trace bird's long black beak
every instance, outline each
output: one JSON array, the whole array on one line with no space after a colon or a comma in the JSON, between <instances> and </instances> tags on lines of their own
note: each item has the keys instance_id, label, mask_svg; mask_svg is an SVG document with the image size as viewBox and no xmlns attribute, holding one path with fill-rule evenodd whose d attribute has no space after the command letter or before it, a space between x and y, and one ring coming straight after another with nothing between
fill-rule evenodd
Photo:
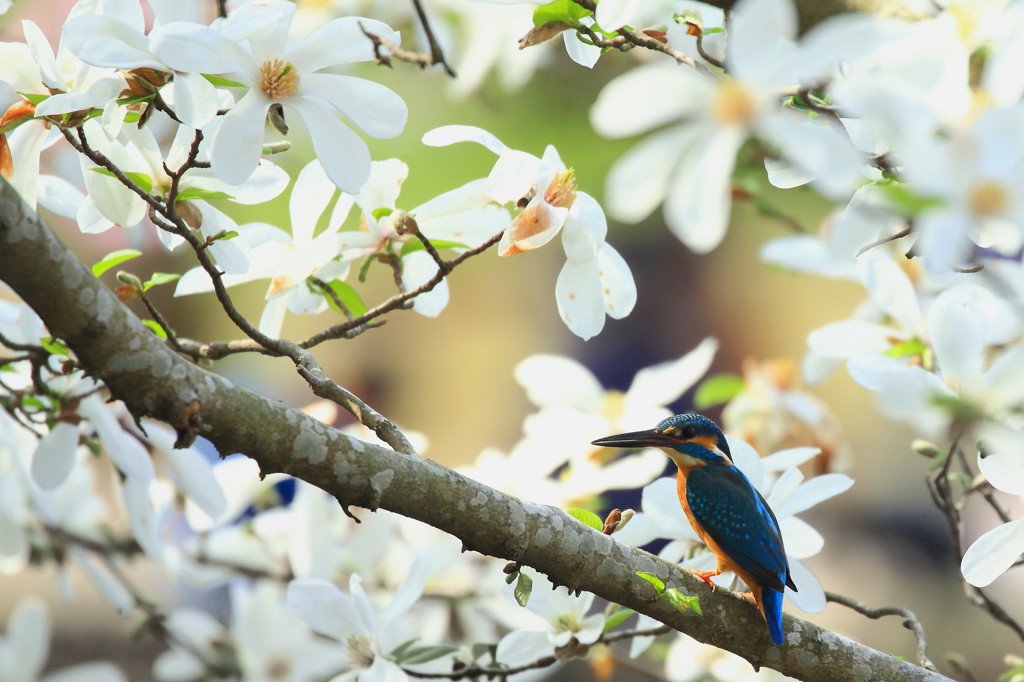
<instances>
[{"instance_id":1,"label":"bird's long black beak","mask_svg":"<svg viewBox=\"0 0 1024 682\"><path fill-rule=\"evenodd\" d=\"M630 432L609 436L595 440L592 444L600 446L623 448L671 447L679 441L667 435L660 433L653 429L640 431Z\"/></svg>"}]
</instances>

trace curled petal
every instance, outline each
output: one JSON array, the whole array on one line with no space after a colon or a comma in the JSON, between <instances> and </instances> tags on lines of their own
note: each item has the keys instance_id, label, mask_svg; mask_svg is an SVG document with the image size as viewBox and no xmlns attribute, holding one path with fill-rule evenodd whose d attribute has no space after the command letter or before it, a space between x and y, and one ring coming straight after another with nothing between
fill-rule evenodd
<instances>
[{"instance_id":1,"label":"curled petal","mask_svg":"<svg viewBox=\"0 0 1024 682\"><path fill-rule=\"evenodd\" d=\"M978 587L985 587L1006 571L1024 552L1024 519L1019 519L994 528L977 539L965 553L961 565L962 574L967 582Z\"/></svg>"},{"instance_id":2,"label":"curled petal","mask_svg":"<svg viewBox=\"0 0 1024 682\"><path fill-rule=\"evenodd\" d=\"M596 259L580 263L567 261L563 267L556 282L556 299L559 312L563 321L573 333L585 340L597 335L602 330L605 320L604 302L601 290L601 283Z\"/></svg>"}]
</instances>

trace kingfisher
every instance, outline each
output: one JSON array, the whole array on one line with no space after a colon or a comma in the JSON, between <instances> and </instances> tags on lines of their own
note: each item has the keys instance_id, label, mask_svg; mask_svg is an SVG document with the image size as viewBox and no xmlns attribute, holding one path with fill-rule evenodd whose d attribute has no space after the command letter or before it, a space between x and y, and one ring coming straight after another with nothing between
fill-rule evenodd
<instances>
[{"instance_id":1,"label":"kingfisher","mask_svg":"<svg viewBox=\"0 0 1024 682\"><path fill-rule=\"evenodd\" d=\"M704 580L714 590L713 577L729 570L740 577L750 590L750 595L765 619L772 641L777 645L783 644L782 605L785 586L795 590L777 519L765 500L742 472L734 465L728 444L720 428L711 420L693 413L672 416L660 422L652 429L609 436L593 441L593 445L626 448L661 447L677 466L677 491L682 509L697 535L716 556L716 568L711 571L684 569Z\"/></svg>"}]
</instances>

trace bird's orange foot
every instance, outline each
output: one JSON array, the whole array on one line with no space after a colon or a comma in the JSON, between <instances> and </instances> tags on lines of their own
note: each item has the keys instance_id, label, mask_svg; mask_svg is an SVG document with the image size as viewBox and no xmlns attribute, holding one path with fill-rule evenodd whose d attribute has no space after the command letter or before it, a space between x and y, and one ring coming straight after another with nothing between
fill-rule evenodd
<instances>
[{"instance_id":1,"label":"bird's orange foot","mask_svg":"<svg viewBox=\"0 0 1024 682\"><path fill-rule=\"evenodd\" d=\"M741 596L749 599L756 602L752 592L740 592L736 594L738 594Z\"/></svg>"},{"instance_id":2,"label":"bird's orange foot","mask_svg":"<svg viewBox=\"0 0 1024 682\"><path fill-rule=\"evenodd\" d=\"M689 569L684 569L684 570L705 581L712 591L716 590L717 585L710 579L720 574L720 571L705 571Z\"/></svg>"}]
</instances>

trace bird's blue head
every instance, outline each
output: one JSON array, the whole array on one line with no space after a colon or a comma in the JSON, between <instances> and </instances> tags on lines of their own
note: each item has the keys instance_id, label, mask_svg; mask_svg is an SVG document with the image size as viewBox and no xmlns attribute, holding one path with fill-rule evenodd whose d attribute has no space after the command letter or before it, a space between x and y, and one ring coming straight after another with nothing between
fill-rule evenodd
<instances>
[{"instance_id":1,"label":"bird's blue head","mask_svg":"<svg viewBox=\"0 0 1024 682\"><path fill-rule=\"evenodd\" d=\"M652 429L609 436L593 441L595 445L611 447L632 448L655 447L662 448L676 463L680 468L689 468L715 463L733 464L728 444L720 428L711 420L701 415L689 413L670 417L662 421Z\"/></svg>"}]
</instances>

